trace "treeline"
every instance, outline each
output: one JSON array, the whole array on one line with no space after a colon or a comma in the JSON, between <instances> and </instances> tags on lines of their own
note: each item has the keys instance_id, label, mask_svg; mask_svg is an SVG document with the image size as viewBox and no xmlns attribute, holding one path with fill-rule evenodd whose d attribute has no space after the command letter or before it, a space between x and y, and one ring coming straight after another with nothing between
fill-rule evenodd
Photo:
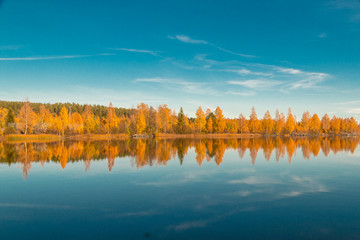
<instances>
[{"instance_id":1,"label":"treeline","mask_svg":"<svg viewBox=\"0 0 360 240\"><path fill-rule=\"evenodd\" d=\"M30 106L35 113L38 114L40 113L41 106L44 105L46 109L49 109L50 113L54 113L58 116L64 106L70 113L75 112L82 114L85 109L86 104L69 103L56 103L52 104L48 103L43 104L43 103L30 103ZM12 101L0 101L0 108L12 109L14 111L15 115L19 114L24 102ZM107 113L107 107L102 105L90 105L94 116L97 116L101 118L106 117ZM131 109L121 108L114 107L115 113L119 116L123 115L128 116L135 114L135 109Z\"/></svg>"},{"instance_id":2,"label":"treeline","mask_svg":"<svg viewBox=\"0 0 360 240\"><path fill-rule=\"evenodd\" d=\"M354 118L340 118L335 116L331 118L326 114L320 118L317 114L304 113L300 121L297 121L290 108L286 116L277 110L274 119L268 110L263 117L259 119L253 107L248 119L242 114L237 118L226 118L219 106L214 111L207 109L205 113L201 107L197 109L195 118L190 118L185 115L182 108L177 113L166 105L161 105L155 108L142 103L133 110L116 108L110 103L108 108L88 105L64 104L59 111L59 105L55 104L49 105L34 105L27 100L21 103L21 108L17 112L11 107L0 107L0 134L22 133L27 134L38 134L49 133L62 135L87 134L139 134L149 134L160 133L177 134L200 133L229 133L275 135L308 135L331 134L360 134L360 126ZM17 110L19 107L17 103L12 102Z\"/></svg>"}]
</instances>

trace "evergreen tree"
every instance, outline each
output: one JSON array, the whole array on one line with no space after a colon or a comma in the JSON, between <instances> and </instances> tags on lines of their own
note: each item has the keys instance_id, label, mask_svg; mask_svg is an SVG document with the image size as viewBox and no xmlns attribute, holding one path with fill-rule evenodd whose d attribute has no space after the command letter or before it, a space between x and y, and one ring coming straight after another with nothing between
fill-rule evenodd
<instances>
[{"instance_id":1,"label":"evergreen tree","mask_svg":"<svg viewBox=\"0 0 360 240\"><path fill-rule=\"evenodd\" d=\"M183 108L181 106L180 111L178 115L178 128L179 133L184 133L185 129L185 116L183 112Z\"/></svg>"},{"instance_id":2,"label":"evergreen tree","mask_svg":"<svg viewBox=\"0 0 360 240\"><path fill-rule=\"evenodd\" d=\"M5 129L4 133L6 134L10 134L15 133L16 129L15 131L15 116L14 112L11 107L8 111L8 112L5 119Z\"/></svg>"}]
</instances>

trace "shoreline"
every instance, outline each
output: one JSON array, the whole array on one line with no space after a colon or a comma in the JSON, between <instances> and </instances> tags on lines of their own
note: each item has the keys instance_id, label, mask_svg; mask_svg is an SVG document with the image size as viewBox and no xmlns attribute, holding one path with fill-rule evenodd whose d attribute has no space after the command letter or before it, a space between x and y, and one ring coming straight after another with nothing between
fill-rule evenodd
<instances>
[{"instance_id":1,"label":"shoreline","mask_svg":"<svg viewBox=\"0 0 360 240\"><path fill-rule=\"evenodd\" d=\"M94 140L126 140L131 138L136 139L148 139L152 138L157 139L229 139L252 138L258 138L289 137L293 138L310 137L355 137L360 135L357 133L351 133L329 134L324 133L318 134L286 134L276 135L274 134L270 135L246 133L222 133L218 134L214 133L208 134L203 133L187 134L172 134L158 133L153 135L147 134L137 134L131 136L127 134L92 134L70 135L61 136L63 135L46 134L30 135L19 134L15 134L0 136L0 142L34 142L38 141L45 142L49 142L71 140L83 140L87 141Z\"/></svg>"}]
</instances>

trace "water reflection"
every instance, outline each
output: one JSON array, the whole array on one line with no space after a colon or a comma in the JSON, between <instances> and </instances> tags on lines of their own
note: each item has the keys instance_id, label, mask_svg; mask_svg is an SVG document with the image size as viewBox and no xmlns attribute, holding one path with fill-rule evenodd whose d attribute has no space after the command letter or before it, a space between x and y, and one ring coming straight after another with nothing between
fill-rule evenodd
<instances>
[{"instance_id":1,"label":"water reflection","mask_svg":"<svg viewBox=\"0 0 360 240\"><path fill-rule=\"evenodd\" d=\"M194 148L198 165L201 166L205 160L209 162L213 160L218 166L222 163L226 150L237 150L241 160L248 150L251 161L254 165L260 151L262 151L266 160L269 161L274 152L277 163L281 159L286 158L290 164L298 149L300 150L304 159L308 159L312 156L318 156L321 150L326 157L332 152L335 154L340 151L344 151L354 153L360 141L360 137L304 138L278 138L221 139L131 139L124 141L63 141L46 143L42 142L24 143L16 143L0 142L0 163L14 164L18 163L22 170L24 178L28 177L32 162L38 162L42 165L50 161L59 163L62 169L65 169L68 162L83 161L85 166L85 171L89 171L92 161L107 159L109 172L114 168L116 158L128 157L132 157L134 166L139 169L145 166L162 165L166 165L168 161L177 157L182 165L184 158L187 154L189 149Z\"/></svg>"}]
</instances>

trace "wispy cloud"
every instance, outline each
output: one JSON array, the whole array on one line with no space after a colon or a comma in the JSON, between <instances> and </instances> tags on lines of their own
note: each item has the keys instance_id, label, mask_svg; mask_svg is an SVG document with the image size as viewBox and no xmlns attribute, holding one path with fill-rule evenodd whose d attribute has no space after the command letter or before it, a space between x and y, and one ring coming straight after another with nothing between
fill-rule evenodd
<instances>
[{"instance_id":1,"label":"wispy cloud","mask_svg":"<svg viewBox=\"0 0 360 240\"><path fill-rule=\"evenodd\" d=\"M244 68L240 68L242 69L224 69L220 71L231 72L241 75L247 75L264 76L271 76L272 74L273 73L268 73L262 72L252 71L248 69Z\"/></svg>"},{"instance_id":2,"label":"wispy cloud","mask_svg":"<svg viewBox=\"0 0 360 240\"><path fill-rule=\"evenodd\" d=\"M335 0L330 3L330 5L338 9L341 9L350 11L352 13L350 21L351 20L357 22L359 22L360 20L360 1L356 0Z\"/></svg>"},{"instance_id":3,"label":"wispy cloud","mask_svg":"<svg viewBox=\"0 0 360 240\"><path fill-rule=\"evenodd\" d=\"M292 89L300 89L298 88L306 89L310 89L319 88L318 84L324 81L327 76L328 78L328 74L322 73L307 73L305 74L306 78L298 81L292 84L293 85L289 88Z\"/></svg>"},{"instance_id":4,"label":"wispy cloud","mask_svg":"<svg viewBox=\"0 0 360 240\"><path fill-rule=\"evenodd\" d=\"M139 78L133 81L135 83L153 83L162 84L162 87L169 89L178 91L181 90L184 92L194 94L202 94L207 95L209 94L216 95L220 94L212 87L211 88L211 84L207 82L195 82L178 79L164 78L157 77L153 78Z\"/></svg>"},{"instance_id":5,"label":"wispy cloud","mask_svg":"<svg viewBox=\"0 0 360 240\"><path fill-rule=\"evenodd\" d=\"M277 67L278 72L284 73L295 74L300 74L304 73L300 70L299 69L287 68L278 67L278 69Z\"/></svg>"},{"instance_id":6,"label":"wispy cloud","mask_svg":"<svg viewBox=\"0 0 360 240\"><path fill-rule=\"evenodd\" d=\"M360 114L360 108L351 108L349 109L348 110L347 108L346 113L353 114Z\"/></svg>"},{"instance_id":7,"label":"wispy cloud","mask_svg":"<svg viewBox=\"0 0 360 240\"><path fill-rule=\"evenodd\" d=\"M351 105L360 104L360 100L355 100L353 101L349 101L336 103L336 105Z\"/></svg>"},{"instance_id":8,"label":"wispy cloud","mask_svg":"<svg viewBox=\"0 0 360 240\"><path fill-rule=\"evenodd\" d=\"M158 56L158 53L160 53L160 51L154 51L150 50L138 49L122 48L108 48L112 50L122 51L131 52L140 53L144 53L156 56Z\"/></svg>"},{"instance_id":9,"label":"wispy cloud","mask_svg":"<svg viewBox=\"0 0 360 240\"><path fill-rule=\"evenodd\" d=\"M225 48L220 47L214 44L207 41L203 40L194 39L186 35L177 35L173 36L169 35L168 38L177 40L185 43L196 44L203 44L208 45L215 48L219 50L230 54L248 58L254 58L257 56L246 54L240 53L229 50Z\"/></svg>"},{"instance_id":10,"label":"wispy cloud","mask_svg":"<svg viewBox=\"0 0 360 240\"><path fill-rule=\"evenodd\" d=\"M313 90L321 90L323 91L330 88L321 83L331 77L328 73L314 72L309 72L301 69L284 67L253 62L247 62L234 60L230 61L221 61L208 58L206 54L199 54L194 57L194 62L198 65L208 65L208 68L201 68L204 71L232 72L243 77L235 80L226 80L227 85L236 85L252 89L255 91L263 91L270 90L277 91L288 94L291 91L300 89ZM229 89L229 93L235 95L238 91L238 96L242 92L233 89ZM244 77L253 75L261 78L244 79Z\"/></svg>"},{"instance_id":11,"label":"wispy cloud","mask_svg":"<svg viewBox=\"0 0 360 240\"><path fill-rule=\"evenodd\" d=\"M49 56L31 57L20 57L8 58L4 57L0 58L0 61L31 61L48 60L65 59L84 58L98 56L106 56L113 55L115 54L105 53L101 53L103 54L87 55L72 55L54 56Z\"/></svg>"},{"instance_id":12,"label":"wispy cloud","mask_svg":"<svg viewBox=\"0 0 360 240\"><path fill-rule=\"evenodd\" d=\"M158 77L153 77L155 78L139 78L133 81L136 82L140 82L155 83L160 83L169 82L169 79L166 79Z\"/></svg>"},{"instance_id":13,"label":"wispy cloud","mask_svg":"<svg viewBox=\"0 0 360 240\"><path fill-rule=\"evenodd\" d=\"M316 36L319 38L326 38L327 37L327 33L323 32L319 34Z\"/></svg>"},{"instance_id":14,"label":"wispy cloud","mask_svg":"<svg viewBox=\"0 0 360 240\"><path fill-rule=\"evenodd\" d=\"M256 95L256 92L255 91L243 92L229 91L225 93L227 94L241 96L252 96Z\"/></svg>"},{"instance_id":15,"label":"wispy cloud","mask_svg":"<svg viewBox=\"0 0 360 240\"><path fill-rule=\"evenodd\" d=\"M222 51L230 54L239 56L249 58L255 58L258 56L253 55L238 53L224 48L213 45L213 46Z\"/></svg>"},{"instance_id":16,"label":"wispy cloud","mask_svg":"<svg viewBox=\"0 0 360 240\"><path fill-rule=\"evenodd\" d=\"M272 80L252 79L251 80L239 81L229 81L226 83L233 85L237 85L242 86L253 89L269 89L271 88L279 85L283 83L281 81L273 80Z\"/></svg>"},{"instance_id":17,"label":"wispy cloud","mask_svg":"<svg viewBox=\"0 0 360 240\"><path fill-rule=\"evenodd\" d=\"M171 39L175 39L185 43L198 44L208 44L208 42L204 40L199 40L193 39L188 36L184 35L180 35L170 36L171 35L167 36Z\"/></svg>"},{"instance_id":18,"label":"wispy cloud","mask_svg":"<svg viewBox=\"0 0 360 240\"><path fill-rule=\"evenodd\" d=\"M0 50L17 50L21 48L21 46L15 45L6 45L4 46L0 46Z\"/></svg>"}]
</instances>

